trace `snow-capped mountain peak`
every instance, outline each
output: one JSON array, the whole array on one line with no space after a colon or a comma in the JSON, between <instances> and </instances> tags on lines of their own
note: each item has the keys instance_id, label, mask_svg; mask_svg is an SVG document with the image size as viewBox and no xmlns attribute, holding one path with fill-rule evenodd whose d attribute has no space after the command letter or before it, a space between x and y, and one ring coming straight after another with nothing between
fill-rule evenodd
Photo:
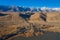
<instances>
[{"instance_id":1,"label":"snow-capped mountain peak","mask_svg":"<svg viewBox=\"0 0 60 40\"><path fill-rule=\"evenodd\" d=\"M33 8L35 7L31 7L19 6L0 6L0 11L6 12L6 11L19 12L60 12L60 8L54 8L42 7L41 8L39 7Z\"/></svg>"}]
</instances>

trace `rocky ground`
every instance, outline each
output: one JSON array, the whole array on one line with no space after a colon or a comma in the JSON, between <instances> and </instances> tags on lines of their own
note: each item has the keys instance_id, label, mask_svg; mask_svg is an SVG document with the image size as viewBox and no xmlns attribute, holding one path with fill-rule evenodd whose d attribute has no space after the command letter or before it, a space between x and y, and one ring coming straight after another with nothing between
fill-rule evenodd
<instances>
[{"instance_id":1,"label":"rocky ground","mask_svg":"<svg viewBox=\"0 0 60 40\"><path fill-rule=\"evenodd\" d=\"M44 12L36 12L36 13L21 13L21 12L0 12L0 40L17 40L18 39L18 40L40 40L41 39L41 40L50 40L51 39L51 40L60 40L59 38L60 36L57 35L60 35L60 22L58 22L60 20L59 18L59 15L58 14L59 14L59 12L50 12L50 13L44 13ZM52 15L53 13L55 13L54 15ZM50 17L49 15L51 15ZM52 37L52 35L54 36ZM53 37L54 39L52 39ZM25 38L25 39L22 39ZM56 38L56 37L58 37ZM19 39L19 38L21 38ZM51 13L51 14L50 14ZM55 21L54 21L55 20ZM52 33L52 34L51 34ZM53 34L54 34L54 35ZM48 36L47 36L48 35ZM50 35L51 35L51 36ZM21 37L22 37L22 38ZM51 37L51 38L50 38Z\"/></svg>"}]
</instances>

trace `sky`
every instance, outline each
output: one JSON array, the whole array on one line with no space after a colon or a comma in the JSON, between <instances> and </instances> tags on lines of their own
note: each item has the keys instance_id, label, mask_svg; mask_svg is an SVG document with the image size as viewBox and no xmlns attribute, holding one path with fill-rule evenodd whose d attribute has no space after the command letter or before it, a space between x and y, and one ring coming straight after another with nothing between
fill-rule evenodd
<instances>
[{"instance_id":1,"label":"sky","mask_svg":"<svg viewBox=\"0 0 60 40\"><path fill-rule=\"evenodd\" d=\"M13 6L13 5L17 6L21 6L32 7L45 7L43 6L48 7L60 7L60 0L0 0L0 5Z\"/></svg>"}]
</instances>

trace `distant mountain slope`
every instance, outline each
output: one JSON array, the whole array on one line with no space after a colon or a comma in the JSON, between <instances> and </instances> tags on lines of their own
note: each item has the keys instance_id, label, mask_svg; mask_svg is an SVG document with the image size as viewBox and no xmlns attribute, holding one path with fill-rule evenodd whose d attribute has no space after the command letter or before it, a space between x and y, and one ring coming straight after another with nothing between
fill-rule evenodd
<instances>
[{"instance_id":1,"label":"distant mountain slope","mask_svg":"<svg viewBox=\"0 0 60 40\"><path fill-rule=\"evenodd\" d=\"M21 6L1 6L0 4L0 11L7 12L60 12L60 8L48 8L44 7L40 8L34 8Z\"/></svg>"}]
</instances>

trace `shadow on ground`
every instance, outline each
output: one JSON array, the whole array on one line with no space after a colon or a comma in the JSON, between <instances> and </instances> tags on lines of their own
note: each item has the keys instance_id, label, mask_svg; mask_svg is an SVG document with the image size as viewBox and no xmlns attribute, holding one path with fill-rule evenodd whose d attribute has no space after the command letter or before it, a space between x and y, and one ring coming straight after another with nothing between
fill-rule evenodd
<instances>
[{"instance_id":1,"label":"shadow on ground","mask_svg":"<svg viewBox=\"0 0 60 40\"><path fill-rule=\"evenodd\" d=\"M17 37L12 40L60 40L60 33L50 32L45 32L45 34L43 35L31 37L25 38L27 37Z\"/></svg>"}]
</instances>

